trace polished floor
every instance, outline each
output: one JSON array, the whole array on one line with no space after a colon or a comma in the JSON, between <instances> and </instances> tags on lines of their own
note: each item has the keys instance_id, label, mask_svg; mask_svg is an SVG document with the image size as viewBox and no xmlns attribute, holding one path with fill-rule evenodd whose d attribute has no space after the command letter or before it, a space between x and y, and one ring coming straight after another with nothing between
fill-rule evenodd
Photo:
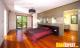
<instances>
[{"instance_id":1,"label":"polished floor","mask_svg":"<svg viewBox=\"0 0 80 48\"><path fill-rule=\"evenodd\" d=\"M35 42L32 42L28 37L28 36L23 33L22 32L23 36L22 40L18 40L16 36L16 31L10 31L12 32L8 33L7 37L5 37L4 44L2 44L1 48L56 48L56 43L59 42L76 42L77 44L77 32L70 31L66 32L64 32L64 36L58 36L52 35L46 36L46 37L39 40Z\"/></svg>"}]
</instances>

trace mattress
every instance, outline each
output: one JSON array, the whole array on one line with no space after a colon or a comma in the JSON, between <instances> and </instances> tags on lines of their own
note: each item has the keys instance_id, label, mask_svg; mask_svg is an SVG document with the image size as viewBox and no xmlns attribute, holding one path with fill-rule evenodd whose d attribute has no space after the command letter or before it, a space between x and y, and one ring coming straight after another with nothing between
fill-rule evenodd
<instances>
[{"instance_id":1,"label":"mattress","mask_svg":"<svg viewBox=\"0 0 80 48\"><path fill-rule=\"evenodd\" d=\"M40 27L42 28L30 29L28 30L27 34L29 38L33 41L36 41L42 38L43 38L48 35L52 33L50 29L45 27Z\"/></svg>"}]
</instances>

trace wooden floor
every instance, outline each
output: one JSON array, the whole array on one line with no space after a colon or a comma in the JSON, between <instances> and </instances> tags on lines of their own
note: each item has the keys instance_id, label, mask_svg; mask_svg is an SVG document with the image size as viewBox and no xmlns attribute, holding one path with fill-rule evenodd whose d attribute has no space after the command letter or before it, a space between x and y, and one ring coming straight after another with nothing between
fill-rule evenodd
<instances>
[{"instance_id":1,"label":"wooden floor","mask_svg":"<svg viewBox=\"0 0 80 48\"><path fill-rule=\"evenodd\" d=\"M64 36L57 36L53 35L47 36L46 37L39 40L35 42L31 42L31 40L27 37L29 36L26 36L23 32L23 37L22 41L17 40L16 33L15 31L11 31L7 36L6 38L5 36L4 44L2 44L1 48L56 48L56 42L77 42L77 32L71 32L73 31L66 32L65 31Z\"/></svg>"}]
</instances>

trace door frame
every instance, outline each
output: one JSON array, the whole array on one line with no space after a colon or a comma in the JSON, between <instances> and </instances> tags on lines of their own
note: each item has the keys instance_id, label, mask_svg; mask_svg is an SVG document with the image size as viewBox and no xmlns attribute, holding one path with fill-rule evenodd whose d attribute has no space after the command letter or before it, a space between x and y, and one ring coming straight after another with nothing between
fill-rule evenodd
<instances>
[{"instance_id":1,"label":"door frame","mask_svg":"<svg viewBox=\"0 0 80 48\"><path fill-rule=\"evenodd\" d=\"M16 15L16 30L17 28L17 16L23 16L25 15ZM27 17L27 16L24 17L28 18ZM19 28L22 29L22 28L23 27ZM22 20L21 21L22 23ZM27 22L26 21L26 23L27 23ZM21 24L21 26L22 26L22 25ZM27 28L27 25L26 26Z\"/></svg>"}]
</instances>

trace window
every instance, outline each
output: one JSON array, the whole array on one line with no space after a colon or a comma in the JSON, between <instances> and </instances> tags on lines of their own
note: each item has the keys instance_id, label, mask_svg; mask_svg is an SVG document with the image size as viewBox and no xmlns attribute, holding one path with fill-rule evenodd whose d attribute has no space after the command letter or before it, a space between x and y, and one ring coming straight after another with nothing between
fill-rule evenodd
<instances>
[{"instance_id":1,"label":"window","mask_svg":"<svg viewBox=\"0 0 80 48\"><path fill-rule=\"evenodd\" d=\"M77 24L78 23L78 19L77 16L71 16L71 24Z\"/></svg>"},{"instance_id":2,"label":"window","mask_svg":"<svg viewBox=\"0 0 80 48\"><path fill-rule=\"evenodd\" d=\"M57 22L56 21L56 20L53 16L52 18L52 24Z\"/></svg>"},{"instance_id":3,"label":"window","mask_svg":"<svg viewBox=\"0 0 80 48\"><path fill-rule=\"evenodd\" d=\"M26 28L27 26L27 16L17 16L17 20L16 25L17 23L17 28Z\"/></svg>"}]
</instances>

